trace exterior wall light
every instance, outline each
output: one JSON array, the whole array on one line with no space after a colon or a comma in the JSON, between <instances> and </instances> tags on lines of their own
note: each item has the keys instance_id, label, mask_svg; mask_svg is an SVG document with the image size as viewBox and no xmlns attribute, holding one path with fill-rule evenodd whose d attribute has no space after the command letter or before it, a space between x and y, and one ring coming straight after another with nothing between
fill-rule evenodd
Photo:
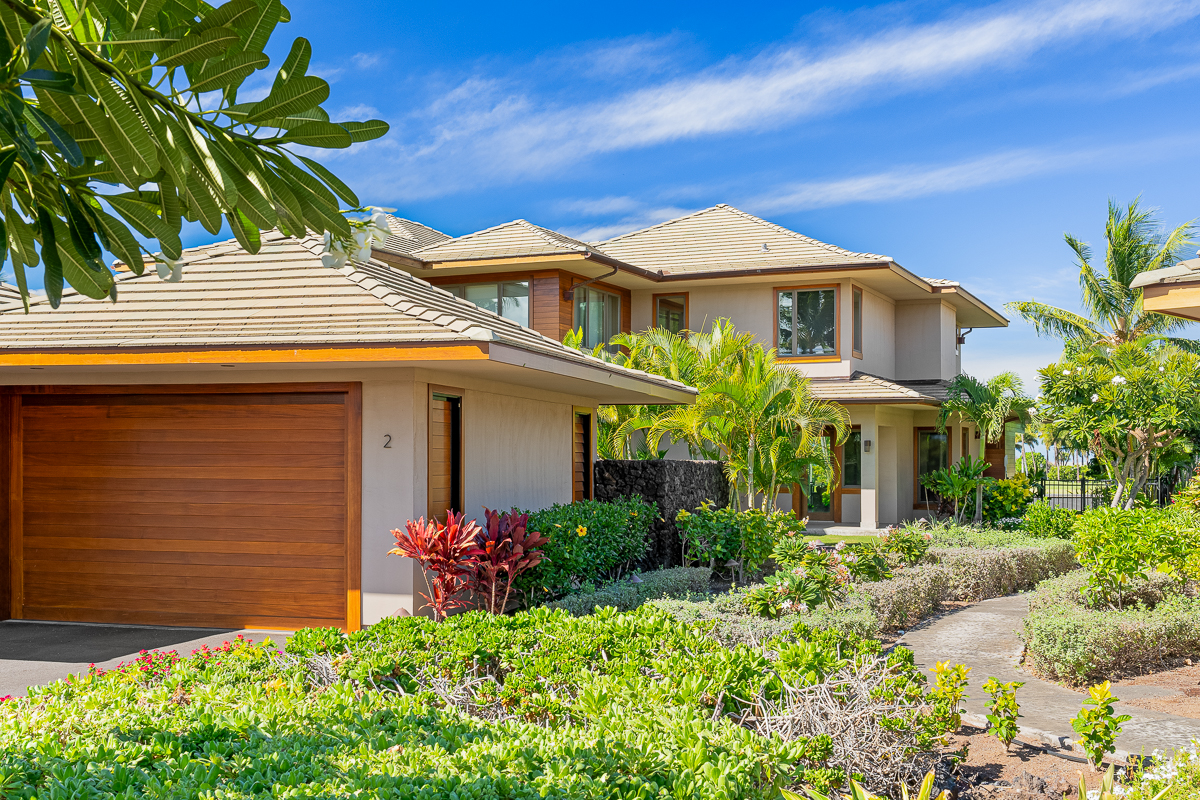
<instances>
[{"instance_id":1,"label":"exterior wall light","mask_svg":"<svg viewBox=\"0 0 1200 800\"><path fill-rule=\"evenodd\" d=\"M863 440L863 451L866 453L870 453L872 449L872 440Z\"/></svg>"}]
</instances>

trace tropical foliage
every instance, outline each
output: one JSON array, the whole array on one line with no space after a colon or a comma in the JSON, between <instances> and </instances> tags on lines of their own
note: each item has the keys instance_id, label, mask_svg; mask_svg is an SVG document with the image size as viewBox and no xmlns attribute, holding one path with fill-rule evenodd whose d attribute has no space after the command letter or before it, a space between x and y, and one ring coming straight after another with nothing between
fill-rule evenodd
<instances>
[{"instance_id":1,"label":"tropical foliage","mask_svg":"<svg viewBox=\"0 0 1200 800\"><path fill-rule=\"evenodd\" d=\"M264 51L276 26L291 18L279 0L231 0L217 7L201 0L60 0L38 5L6 0L0 6L3 100L0 109L0 226L21 292L28 302L28 269L42 266L49 303L58 306L65 282L89 298L117 297L113 273L101 260L103 249L115 254L139 275L144 270L144 253L136 235L158 241L159 276L171 281L181 279L181 220L198 222L214 235L227 223L242 246L252 254L260 248L260 230L275 228L292 237L325 232L332 251L346 253L368 247L375 231L361 222L359 234L339 210L339 201L356 210L360 203L352 190L317 162L294 151L294 147L337 149L384 135L389 125L381 121L332 123L322 105L330 95L327 82L307 73L311 55L309 41L297 38L263 99L239 102L239 89L271 61Z\"/></svg>"},{"instance_id":2,"label":"tropical foliage","mask_svg":"<svg viewBox=\"0 0 1200 800\"><path fill-rule=\"evenodd\" d=\"M1168 337L1189 324L1184 320L1143 310L1142 290L1129 286L1138 273L1174 265L1195 242L1196 227L1191 221L1165 233L1153 210L1142 209L1136 198L1124 209L1110 199L1105 230L1104 270L1094 267L1091 247L1070 234L1065 234L1065 240L1077 259L1084 315L1034 301L1007 303L1006 307L1033 324L1039 334L1057 337L1077 347L1107 346L1113 347L1145 337L1159 338L1187 347L1195 345L1189 340Z\"/></svg>"},{"instance_id":3,"label":"tropical foliage","mask_svg":"<svg viewBox=\"0 0 1200 800\"><path fill-rule=\"evenodd\" d=\"M1200 415L1200 356L1166 345L1154 346L1150 340L1144 339L1112 347L1097 346L1066 354L1059 363L1041 369L1041 403L1038 412L1044 427L1055 437L1075 449L1092 451L1116 484L1111 503L1116 508L1131 508L1145 485L1165 462L1179 460L1181 454L1191 452L1190 434L1195 431Z\"/></svg>"},{"instance_id":4,"label":"tropical foliage","mask_svg":"<svg viewBox=\"0 0 1200 800\"><path fill-rule=\"evenodd\" d=\"M772 509L782 487L802 482L806 470L815 468L833 476L836 471L831 445L843 442L850 429L848 413L838 405L816 399L809 390L807 377L777 362L774 349L764 349L750 334L737 332L728 320L718 319L708 331L675 333L662 329L617 335L611 342L622 349L614 354L598 346L592 354L619 364L677 380L700 389L696 404L683 406L622 406L601 408L599 455L608 458L631 458L638 454L640 431L642 454L656 456L662 443L685 442L693 458L723 460L740 508L760 507L765 511ZM573 332L563 343L578 348L581 335Z\"/></svg>"}]
</instances>

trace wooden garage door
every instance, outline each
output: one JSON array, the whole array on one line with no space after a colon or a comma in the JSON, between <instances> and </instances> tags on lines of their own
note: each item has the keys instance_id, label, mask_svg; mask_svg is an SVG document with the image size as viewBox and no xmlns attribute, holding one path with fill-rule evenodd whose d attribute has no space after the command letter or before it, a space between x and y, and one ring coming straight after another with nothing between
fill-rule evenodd
<instances>
[{"instance_id":1,"label":"wooden garage door","mask_svg":"<svg viewBox=\"0 0 1200 800\"><path fill-rule=\"evenodd\" d=\"M358 447L357 386L343 391L260 391L230 393L197 387L191 391L96 394L28 394L17 398L21 445L19 475L9 485L20 489L19 517L9 524L17 545L13 573L13 616L27 619L245 627L292 628L311 625L358 627L358 533L347 535L358 523L358 469L351 469Z\"/></svg>"}]
</instances>

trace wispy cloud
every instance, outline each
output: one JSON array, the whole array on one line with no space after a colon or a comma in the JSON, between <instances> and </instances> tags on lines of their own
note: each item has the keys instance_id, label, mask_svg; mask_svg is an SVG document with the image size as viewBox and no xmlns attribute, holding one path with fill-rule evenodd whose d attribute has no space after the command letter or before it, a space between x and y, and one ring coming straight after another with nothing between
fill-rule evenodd
<instances>
[{"instance_id":1,"label":"wispy cloud","mask_svg":"<svg viewBox=\"0 0 1200 800\"><path fill-rule=\"evenodd\" d=\"M404 175L411 191L421 194L444 194L482 184L543 176L597 154L651 147L684 139L773 129L846 106L919 90L988 68L1010 68L1038 51L1098 37L1119 38L1160 30L1200 14L1198 0L1104 0L1016 5L1004 4L926 25L903 25L820 51L798 46L778 48L663 82L626 91L598 101L554 104L507 80L475 75L415 115L410 130L420 131L407 140L398 136L374 155L387 157ZM378 181L392 180L375 166Z\"/></svg>"}]
</instances>

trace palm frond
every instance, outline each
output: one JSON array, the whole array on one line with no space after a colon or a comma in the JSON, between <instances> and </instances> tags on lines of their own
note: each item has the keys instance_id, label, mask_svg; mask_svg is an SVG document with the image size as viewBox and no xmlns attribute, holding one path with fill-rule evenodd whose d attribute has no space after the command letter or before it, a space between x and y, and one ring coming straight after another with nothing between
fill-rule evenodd
<instances>
[{"instance_id":1,"label":"palm frond","mask_svg":"<svg viewBox=\"0 0 1200 800\"><path fill-rule=\"evenodd\" d=\"M1038 335L1050 335L1066 340L1076 339L1093 341L1104 336L1092 321L1080 315L1063 309L1032 301L1005 303L1005 308L1018 314L1026 321L1033 325Z\"/></svg>"}]
</instances>

